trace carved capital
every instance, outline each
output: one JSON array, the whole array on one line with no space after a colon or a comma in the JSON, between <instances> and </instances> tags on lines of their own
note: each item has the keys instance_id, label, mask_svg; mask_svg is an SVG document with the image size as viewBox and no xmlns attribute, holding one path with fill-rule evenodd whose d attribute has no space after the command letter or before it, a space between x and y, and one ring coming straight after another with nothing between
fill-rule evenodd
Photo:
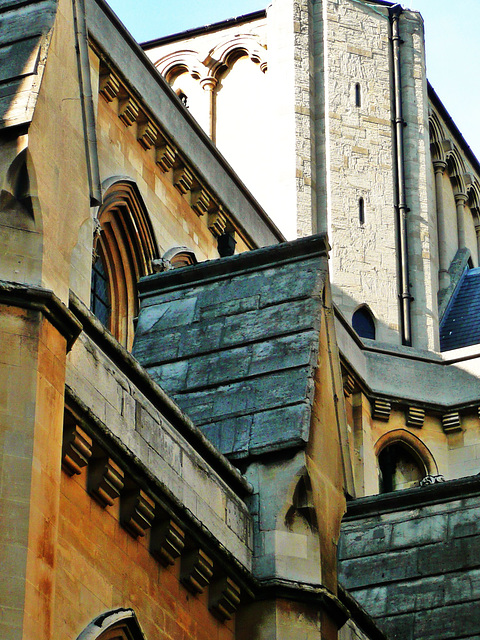
<instances>
[{"instance_id":1,"label":"carved capital","mask_svg":"<svg viewBox=\"0 0 480 640\"><path fill-rule=\"evenodd\" d=\"M139 124L137 132L137 138L143 148L147 150L154 146L156 142L159 135L159 131L152 121L148 120Z\"/></svg>"},{"instance_id":2,"label":"carved capital","mask_svg":"<svg viewBox=\"0 0 480 640\"><path fill-rule=\"evenodd\" d=\"M200 80L200 86L206 91L213 91L213 90L217 84L217 80L215 77L211 76L206 76Z\"/></svg>"},{"instance_id":3,"label":"carved capital","mask_svg":"<svg viewBox=\"0 0 480 640\"><path fill-rule=\"evenodd\" d=\"M163 172L167 172L173 167L176 157L176 151L174 147L167 143L162 146L156 148L156 164L160 167Z\"/></svg>"},{"instance_id":4,"label":"carved capital","mask_svg":"<svg viewBox=\"0 0 480 640\"><path fill-rule=\"evenodd\" d=\"M117 97L120 91L120 81L112 71L108 71L108 72L100 76L99 88L99 92L107 102L111 102L115 98Z\"/></svg>"},{"instance_id":5,"label":"carved capital","mask_svg":"<svg viewBox=\"0 0 480 640\"><path fill-rule=\"evenodd\" d=\"M469 197L465 194L460 192L454 194L454 197L456 205L465 205Z\"/></svg>"},{"instance_id":6,"label":"carved capital","mask_svg":"<svg viewBox=\"0 0 480 640\"><path fill-rule=\"evenodd\" d=\"M239 586L234 583L229 577L226 577L212 584L209 590L209 609L220 621L230 620L235 612L240 602L241 591Z\"/></svg>"},{"instance_id":7,"label":"carved capital","mask_svg":"<svg viewBox=\"0 0 480 640\"><path fill-rule=\"evenodd\" d=\"M81 473L82 468L86 466L92 454L92 439L77 425L70 419L66 420L63 436L62 451L62 468L68 475L72 476Z\"/></svg>"},{"instance_id":8,"label":"carved capital","mask_svg":"<svg viewBox=\"0 0 480 640\"><path fill-rule=\"evenodd\" d=\"M373 417L379 420L388 422L390 417L391 409L391 401L386 400L375 399L373 405Z\"/></svg>"},{"instance_id":9,"label":"carved capital","mask_svg":"<svg viewBox=\"0 0 480 640\"><path fill-rule=\"evenodd\" d=\"M135 538L140 537L145 535L145 531L152 526L155 513L155 501L139 488L124 494L121 499L120 510L120 521L123 527Z\"/></svg>"},{"instance_id":10,"label":"carved capital","mask_svg":"<svg viewBox=\"0 0 480 640\"><path fill-rule=\"evenodd\" d=\"M434 170L435 174L439 174L443 175L447 166L447 162L442 160L434 160L433 163Z\"/></svg>"},{"instance_id":11,"label":"carved capital","mask_svg":"<svg viewBox=\"0 0 480 640\"><path fill-rule=\"evenodd\" d=\"M425 416L425 412L423 409L415 407L409 407L407 415L407 425L419 428L423 427Z\"/></svg>"},{"instance_id":12,"label":"carved capital","mask_svg":"<svg viewBox=\"0 0 480 640\"><path fill-rule=\"evenodd\" d=\"M168 519L154 524L152 529L150 541L150 551L154 557L158 560L165 566L172 565L181 554L185 543L185 533L177 523L173 519Z\"/></svg>"},{"instance_id":13,"label":"carved capital","mask_svg":"<svg viewBox=\"0 0 480 640\"><path fill-rule=\"evenodd\" d=\"M193 593L202 593L205 588L210 582L213 572L213 562L200 548L192 551L182 559L181 574L181 582L187 589Z\"/></svg>"},{"instance_id":14,"label":"carved capital","mask_svg":"<svg viewBox=\"0 0 480 640\"><path fill-rule=\"evenodd\" d=\"M175 170L174 173L173 183L175 187L181 194L185 194L186 192L190 190L193 182L193 175L190 170L186 166L182 166Z\"/></svg>"},{"instance_id":15,"label":"carved capital","mask_svg":"<svg viewBox=\"0 0 480 640\"><path fill-rule=\"evenodd\" d=\"M110 458L97 458L90 463L87 483L87 492L103 507L112 506L115 500L119 497L124 485L124 471Z\"/></svg>"},{"instance_id":16,"label":"carved capital","mask_svg":"<svg viewBox=\"0 0 480 640\"><path fill-rule=\"evenodd\" d=\"M443 415L442 420L442 426L445 433L451 433L456 432L461 430L461 423L460 416L458 411L451 411Z\"/></svg>"},{"instance_id":17,"label":"carved capital","mask_svg":"<svg viewBox=\"0 0 480 640\"><path fill-rule=\"evenodd\" d=\"M120 101L119 106L119 111L118 113L119 117L126 126L130 126L137 120L139 113L139 105L132 97L128 96Z\"/></svg>"}]
</instances>

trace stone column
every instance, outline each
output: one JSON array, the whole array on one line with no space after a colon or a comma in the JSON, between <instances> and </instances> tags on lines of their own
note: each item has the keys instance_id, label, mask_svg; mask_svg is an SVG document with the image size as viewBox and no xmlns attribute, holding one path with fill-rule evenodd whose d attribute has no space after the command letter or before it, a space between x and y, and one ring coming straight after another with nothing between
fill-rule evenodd
<instances>
[{"instance_id":1,"label":"stone column","mask_svg":"<svg viewBox=\"0 0 480 640\"><path fill-rule=\"evenodd\" d=\"M215 111L215 103L214 90L217 84L217 79L212 76L207 76L200 80L200 84L203 89L208 93L209 104L208 113L208 133L213 142L217 141L216 140L216 134Z\"/></svg>"},{"instance_id":2,"label":"stone column","mask_svg":"<svg viewBox=\"0 0 480 640\"><path fill-rule=\"evenodd\" d=\"M480 267L480 223L477 223L475 226L476 237L477 245L477 263Z\"/></svg>"},{"instance_id":3,"label":"stone column","mask_svg":"<svg viewBox=\"0 0 480 640\"><path fill-rule=\"evenodd\" d=\"M458 249L466 248L465 221L465 204L468 198L466 194L460 193L456 193L454 197L457 211L457 222L458 244Z\"/></svg>"},{"instance_id":4,"label":"stone column","mask_svg":"<svg viewBox=\"0 0 480 640\"><path fill-rule=\"evenodd\" d=\"M436 160L433 164L435 175L436 208L437 218L438 247L439 259L439 290L447 288L450 283L450 277L448 271L448 264L446 240L446 225L443 195L443 174L447 165L446 161Z\"/></svg>"}]
</instances>

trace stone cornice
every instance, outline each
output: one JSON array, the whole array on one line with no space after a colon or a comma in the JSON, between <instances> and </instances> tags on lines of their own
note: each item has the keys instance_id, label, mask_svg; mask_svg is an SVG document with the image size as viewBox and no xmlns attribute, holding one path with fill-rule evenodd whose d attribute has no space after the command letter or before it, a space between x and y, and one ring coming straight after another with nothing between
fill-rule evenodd
<instances>
[{"instance_id":1,"label":"stone cornice","mask_svg":"<svg viewBox=\"0 0 480 640\"><path fill-rule=\"evenodd\" d=\"M223 456L217 450L203 434L169 397L152 379L136 360L105 328L100 322L87 308L74 293L70 291L70 307L72 312L81 323L84 331L139 389L170 422L178 431L206 460L230 488L243 497L251 493L251 486L232 464Z\"/></svg>"},{"instance_id":2,"label":"stone cornice","mask_svg":"<svg viewBox=\"0 0 480 640\"><path fill-rule=\"evenodd\" d=\"M41 312L50 323L63 335L67 342L67 350L71 349L82 330L82 324L51 290L33 285L28 285L5 281L0 281L0 303L12 306Z\"/></svg>"},{"instance_id":3,"label":"stone cornice","mask_svg":"<svg viewBox=\"0 0 480 640\"><path fill-rule=\"evenodd\" d=\"M273 578L259 581L259 589L257 594L257 599L261 600L278 598L310 604L319 606L327 612L329 616L333 619L339 629L343 626L350 617L350 613L337 596L324 586L298 582L292 580Z\"/></svg>"}]
</instances>

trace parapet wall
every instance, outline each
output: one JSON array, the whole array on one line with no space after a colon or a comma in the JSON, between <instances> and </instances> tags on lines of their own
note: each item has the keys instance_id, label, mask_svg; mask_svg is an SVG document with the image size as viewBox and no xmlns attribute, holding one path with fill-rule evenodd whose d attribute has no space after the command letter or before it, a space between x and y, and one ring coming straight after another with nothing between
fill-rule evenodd
<instances>
[{"instance_id":1,"label":"parapet wall","mask_svg":"<svg viewBox=\"0 0 480 640\"><path fill-rule=\"evenodd\" d=\"M480 492L480 478L476 475L465 479L358 500L351 503L342 527L342 535L339 547L339 579L350 592L369 612L385 632L400 640L444 640L479 637L480 631L480 509L478 499Z\"/></svg>"}]
</instances>

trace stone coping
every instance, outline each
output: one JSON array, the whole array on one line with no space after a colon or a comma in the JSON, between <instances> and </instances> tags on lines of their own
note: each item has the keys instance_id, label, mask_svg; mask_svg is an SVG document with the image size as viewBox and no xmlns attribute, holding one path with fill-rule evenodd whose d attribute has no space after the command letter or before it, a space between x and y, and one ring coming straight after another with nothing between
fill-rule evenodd
<instances>
[{"instance_id":1,"label":"stone coping","mask_svg":"<svg viewBox=\"0 0 480 640\"><path fill-rule=\"evenodd\" d=\"M473 497L480 495L480 474L433 484L423 487L407 489L347 501L347 512L343 521L349 521L396 511L400 511Z\"/></svg>"}]
</instances>

